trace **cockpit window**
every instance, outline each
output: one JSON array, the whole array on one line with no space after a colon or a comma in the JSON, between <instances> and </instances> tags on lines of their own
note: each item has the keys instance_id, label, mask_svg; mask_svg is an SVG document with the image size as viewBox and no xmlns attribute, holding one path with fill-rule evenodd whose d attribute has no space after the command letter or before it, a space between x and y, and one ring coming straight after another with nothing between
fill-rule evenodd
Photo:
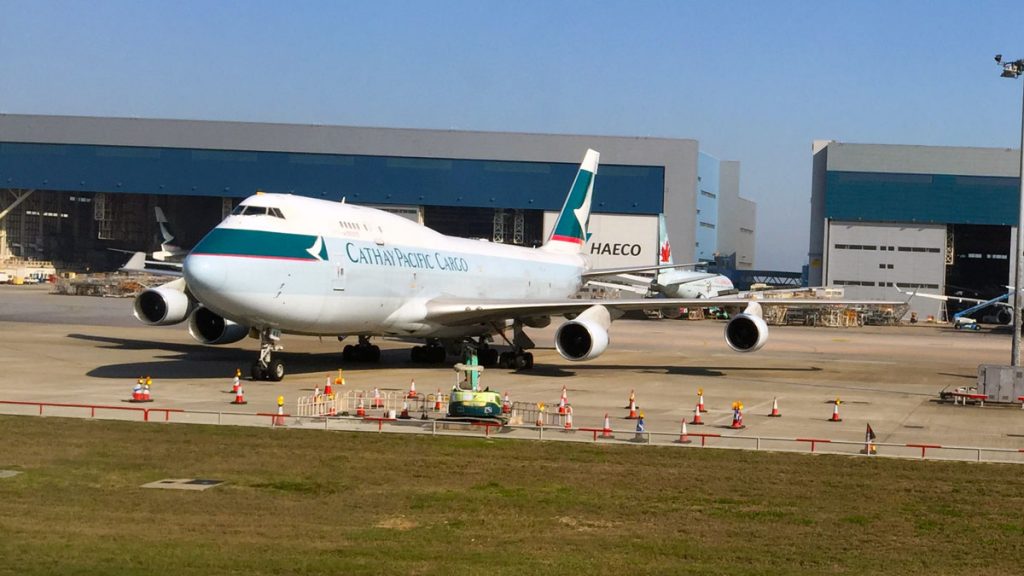
<instances>
[{"instance_id":1,"label":"cockpit window","mask_svg":"<svg viewBox=\"0 0 1024 576\"><path fill-rule=\"evenodd\" d=\"M239 205L233 209L231 214L237 216L246 216L265 215L274 217L284 219L282 212L277 207L269 207L245 205Z\"/></svg>"}]
</instances>

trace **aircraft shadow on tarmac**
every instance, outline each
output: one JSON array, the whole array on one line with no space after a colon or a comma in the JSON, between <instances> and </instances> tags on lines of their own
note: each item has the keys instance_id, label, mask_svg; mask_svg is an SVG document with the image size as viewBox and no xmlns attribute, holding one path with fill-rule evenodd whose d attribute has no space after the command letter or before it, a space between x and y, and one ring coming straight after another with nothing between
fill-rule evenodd
<instances>
[{"instance_id":1,"label":"aircraft shadow on tarmac","mask_svg":"<svg viewBox=\"0 0 1024 576\"><path fill-rule=\"evenodd\" d=\"M98 366L86 373L89 377L122 379L134 379L145 375L167 378L229 378L238 367L245 375L258 352L248 349L121 338L76 333L66 335L70 338L106 344L105 348L119 350L144 350L165 351L169 354L155 356L155 360ZM569 369L560 365L539 364L519 374L525 377L555 378L575 376L579 371L603 370L640 371L644 373L705 377L719 377L740 371L809 372L822 371L818 366L804 367L676 366L575 364ZM340 368L354 372L365 370L413 368L449 371L451 364L423 364L409 362L407 349L384 349L379 364L343 363L339 349L337 353L280 352L286 362L288 373L293 375L332 372ZM511 370L498 368L492 370Z\"/></svg>"}]
</instances>

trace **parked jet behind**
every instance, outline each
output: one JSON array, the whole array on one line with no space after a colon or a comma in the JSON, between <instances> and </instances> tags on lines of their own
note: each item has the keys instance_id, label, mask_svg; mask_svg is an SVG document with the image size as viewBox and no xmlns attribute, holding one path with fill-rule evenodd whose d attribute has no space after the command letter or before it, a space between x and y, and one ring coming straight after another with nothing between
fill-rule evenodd
<instances>
[{"instance_id":1,"label":"parked jet behind","mask_svg":"<svg viewBox=\"0 0 1024 576\"><path fill-rule=\"evenodd\" d=\"M701 263L674 265L664 214L659 214L659 262L654 275L639 275L631 273L620 273L612 275L606 280L590 280L588 284L628 291L648 296L674 298L714 298L736 294L737 291L729 278L722 275L691 269ZM591 272L586 276L593 277L597 272Z\"/></svg>"},{"instance_id":2,"label":"parked jet behind","mask_svg":"<svg viewBox=\"0 0 1024 576\"><path fill-rule=\"evenodd\" d=\"M153 252L148 259L145 252L139 251L133 252L121 250L115 250L121 252L129 252L133 256L119 270L129 272L143 272L155 274L180 274L184 257L188 254L188 250L175 244L175 236L172 231L171 226L160 207L156 206L154 211L161 233L162 240L159 251Z\"/></svg>"},{"instance_id":3,"label":"parked jet behind","mask_svg":"<svg viewBox=\"0 0 1024 576\"><path fill-rule=\"evenodd\" d=\"M533 366L532 344L523 327L546 327L554 315L572 316L555 332L555 346L561 357L575 361L594 359L608 347L610 322L628 310L652 308L652 300L574 300L585 275L609 272L591 270L581 247L585 244L599 154L588 149L547 242L535 249L446 236L399 216L369 208L290 195L260 194L247 198L194 248L184 262L184 277L141 293L134 303L134 315L146 324L163 325L187 321L190 335L205 344L231 344L249 335L260 338L260 356L252 366L252 378L279 380L286 374L278 346L282 333L317 335L358 335L359 345L345 347L345 359L379 360L380 349L369 342L375 336L425 339L426 345L412 348L412 360L443 362L448 351L457 352L463 344L476 347L483 364L499 363L519 369ZM758 302L735 299L716 302L740 310L725 327L725 341L737 352L752 352L766 344L768 333ZM506 340L512 350L499 355L488 343L494 335ZM662 299L656 307L698 305L695 299Z\"/></svg>"},{"instance_id":4,"label":"parked jet behind","mask_svg":"<svg viewBox=\"0 0 1024 576\"><path fill-rule=\"evenodd\" d=\"M981 323L1004 325L1012 323L1013 314L1013 306L1009 301L1009 296L1013 293L1012 287L1008 287L1009 291L1005 293L988 300L958 296L950 296L937 294L903 291L897 285L896 290L901 293L908 294L911 298L915 296L947 302L952 301L971 305L967 308L961 310L953 315L953 326L957 329L966 329L977 330L981 328L977 325L979 321L971 316L976 313L983 312L980 318Z\"/></svg>"}]
</instances>

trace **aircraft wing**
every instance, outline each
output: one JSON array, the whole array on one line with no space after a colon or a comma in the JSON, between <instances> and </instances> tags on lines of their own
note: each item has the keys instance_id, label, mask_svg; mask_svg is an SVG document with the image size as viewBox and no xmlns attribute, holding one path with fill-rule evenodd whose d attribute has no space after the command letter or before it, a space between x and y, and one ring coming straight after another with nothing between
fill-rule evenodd
<instances>
[{"instance_id":1,"label":"aircraft wing","mask_svg":"<svg viewBox=\"0 0 1024 576\"><path fill-rule=\"evenodd\" d=\"M531 317L579 314L591 306L600 305L608 309L614 319L631 310L658 309L681 307L706 307L710 305L723 308L734 308L738 311L755 302L763 306L800 306L804 307L853 306L903 306L904 301L855 300L789 299L753 299L732 297L711 300L701 299L662 298L654 299L571 299L544 301L502 300L460 300L437 298L426 302L426 320L450 326L464 325Z\"/></svg>"},{"instance_id":2,"label":"aircraft wing","mask_svg":"<svg viewBox=\"0 0 1024 576\"><path fill-rule=\"evenodd\" d=\"M936 300L945 301L951 301L965 303L975 305L988 303L988 305L997 306L1012 307L1012 305L1004 301L997 300L1004 297L1000 296L991 300L984 300L975 298L952 296L937 294L914 292L906 292L896 287L897 291L903 294L907 294L911 297L919 297Z\"/></svg>"},{"instance_id":3,"label":"aircraft wing","mask_svg":"<svg viewBox=\"0 0 1024 576\"><path fill-rule=\"evenodd\" d=\"M183 276L183 264L179 262L170 262L154 260L146 260L146 252L134 252L133 255L119 270L125 272L140 272L154 275L177 276Z\"/></svg>"},{"instance_id":4,"label":"aircraft wing","mask_svg":"<svg viewBox=\"0 0 1024 576\"><path fill-rule=\"evenodd\" d=\"M635 267L610 268L589 270L582 273L581 276L584 280L591 278L606 276L614 276L624 274L630 274L640 272L646 272L677 268L690 268L706 264L707 263L696 262L698 263L669 264Z\"/></svg>"}]
</instances>

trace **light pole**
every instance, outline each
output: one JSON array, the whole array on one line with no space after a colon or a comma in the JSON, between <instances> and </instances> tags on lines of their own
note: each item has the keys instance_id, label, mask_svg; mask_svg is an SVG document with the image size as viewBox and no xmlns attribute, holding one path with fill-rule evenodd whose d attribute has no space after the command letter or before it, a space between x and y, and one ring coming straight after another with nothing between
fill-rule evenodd
<instances>
[{"instance_id":1,"label":"light pole","mask_svg":"<svg viewBox=\"0 0 1024 576\"><path fill-rule=\"evenodd\" d=\"M1020 180L1019 199L1019 209L1017 223L1016 241L1014 262L1015 270L1014 294L1013 299L1013 332L1011 364L1016 369L1020 366L1020 344L1022 321L1022 302L1021 296L1024 285L1024 269L1022 269L1022 253L1024 253L1024 94L1022 96L1021 143L1018 175ZM1008 62L1004 62L1001 54L997 54L994 61L1003 68L1001 77L1015 79L1024 72L1024 59Z\"/></svg>"}]
</instances>

